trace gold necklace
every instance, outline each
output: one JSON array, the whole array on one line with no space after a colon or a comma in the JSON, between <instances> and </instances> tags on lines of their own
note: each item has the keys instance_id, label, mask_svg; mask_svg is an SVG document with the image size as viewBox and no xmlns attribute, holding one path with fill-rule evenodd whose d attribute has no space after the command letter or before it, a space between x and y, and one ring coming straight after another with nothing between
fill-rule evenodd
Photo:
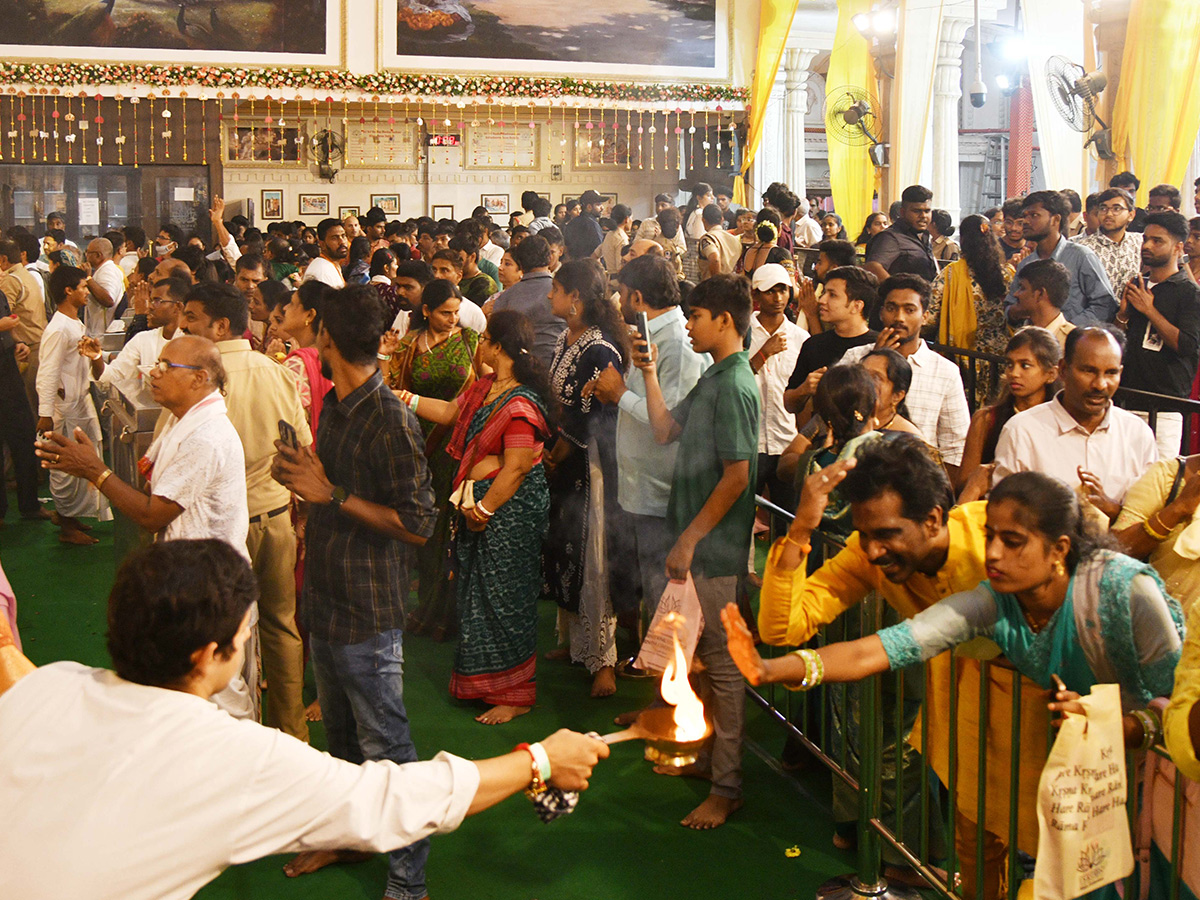
<instances>
[{"instance_id":1,"label":"gold necklace","mask_svg":"<svg viewBox=\"0 0 1200 900\"><path fill-rule=\"evenodd\" d=\"M497 380L489 390L487 397L490 400L509 389L510 386L517 383L515 377L511 376L502 380Z\"/></svg>"}]
</instances>

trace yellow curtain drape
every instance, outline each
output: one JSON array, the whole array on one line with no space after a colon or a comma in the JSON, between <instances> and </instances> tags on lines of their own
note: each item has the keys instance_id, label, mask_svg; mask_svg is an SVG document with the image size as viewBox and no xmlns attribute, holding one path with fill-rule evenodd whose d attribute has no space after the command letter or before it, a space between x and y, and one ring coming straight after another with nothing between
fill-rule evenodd
<instances>
[{"instance_id":1,"label":"yellow curtain drape","mask_svg":"<svg viewBox=\"0 0 1200 900\"><path fill-rule=\"evenodd\" d=\"M1200 128L1200 4L1193 0L1132 0L1112 121L1113 144L1121 168L1136 171L1142 183L1137 200L1143 207L1147 201L1149 188L1160 183L1181 184Z\"/></svg>"},{"instance_id":2,"label":"yellow curtain drape","mask_svg":"<svg viewBox=\"0 0 1200 900\"><path fill-rule=\"evenodd\" d=\"M876 81L868 42L851 22L854 15L870 12L872 0L838 0L839 16L826 79L827 95L844 86L854 86L866 90L870 96L872 108L878 112L881 108L877 99ZM872 209L872 200L876 179L875 169L865 148L849 146L831 138L828 148L831 188L834 205L843 221L849 225L864 222Z\"/></svg>"},{"instance_id":3,"label":"yellow curtain drape","mask_svg":"<svg viewBox=\"0 0 1200 900\"><path fill-rule=\"evenodd\" d=\"M747 138L741 170L734 183L734 204L749 206L746 181L748 173L762 140L766 110L799 0L760 0L759 33L758 48L751 93Z\"/></svg>"}]
</instances>

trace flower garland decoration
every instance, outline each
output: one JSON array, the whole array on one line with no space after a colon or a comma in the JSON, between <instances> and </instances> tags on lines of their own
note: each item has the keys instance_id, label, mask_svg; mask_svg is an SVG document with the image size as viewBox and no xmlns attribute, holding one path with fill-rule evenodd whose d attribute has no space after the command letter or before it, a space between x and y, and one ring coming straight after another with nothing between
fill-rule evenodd
<instances>
[{"instance_id":1,"label":"flower garland decoration","mask_svg":"<svg viewBox=\"0 0 1200 900\"><path fill-rule=\"evenodd\" d=\"M697 83L605 82L570 77L548 78L384 72L356 74L341 70L306 67L255 68L211 66L183 66L62 62L54 63L0 63L0 84L56 87L138 85L150 88L196 86L212 88L311 89L375 95L410 95L456 97L488 97L494 100L550 101L567 98L634 104L676 102L699 103L746 103L750 92L746 88Z\"/></svg>"}]
</instances>

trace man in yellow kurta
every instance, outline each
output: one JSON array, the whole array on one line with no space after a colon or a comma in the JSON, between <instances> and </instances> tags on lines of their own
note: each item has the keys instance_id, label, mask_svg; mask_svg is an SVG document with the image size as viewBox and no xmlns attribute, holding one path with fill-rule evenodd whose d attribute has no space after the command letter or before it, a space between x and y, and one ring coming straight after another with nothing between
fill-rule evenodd
<instances>
[{"instance_id":1,"label":"man in yellow kurta","mask_svg":"<svg viewBox=\"0 0 1200 900\"><path fill-rule=\"evenodd\" d=\"M900 614L908 618L951 594L972 589L985 579L985 503L981 501L954 508L954 495L943 469L933 461L919 438L903 436L872 443L854 459L829 466L807 478L789 534L775 543L768 557L760 600L759 633L767 644L794 646L810 640L819 629L875 591ZM1021 680L1021 727L1017 847L1036 853L1037 836L1036 807L1037 783L1047 755L1048 693L1010 668L994 665L987 680L989 710L986 723L985 876L976 895L976 837L981 663L963 655L971 645L959 650L953 675L949 652L929 661L925 709L929 730L928 760L944 784L949 784L951 678L957 681L957 762L956 845L968 897L1000 898L1006 865L1012 736L1011 717L1014 678ZM808 577L805 573L811 533L818 528L834 488L850 505L854 531L844 549ZM980 657L995 656L999 649L988 641ZM919 726L909 740L919 742Z\"/></svg>"}]
</instances>

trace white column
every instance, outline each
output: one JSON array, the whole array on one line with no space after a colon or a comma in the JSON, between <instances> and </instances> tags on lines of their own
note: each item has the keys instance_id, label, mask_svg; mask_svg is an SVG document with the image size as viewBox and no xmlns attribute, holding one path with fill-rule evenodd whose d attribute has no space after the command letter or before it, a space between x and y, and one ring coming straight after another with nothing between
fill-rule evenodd
<instances>
[{"instance_id":1,"label":"white column","mask_svg":"<svg viewBox=\"0 0 1200 900\"><path fill-rule=\"evenodd\" d=\"M762 138L752 169L752 183L748 202L753 209L761 205L759 196L772 182L784 181L784 155L783 151L785 128L784 106L785 102L783 81L778 77L767 104Z\"/></svg>"},{"instance_id":2,"label":"white column","mask_svg":"<svg viewBox=\"0 0 1200 900\"><path fill-rule=\"evenodd\" d=\"M783 179L798 197L807 197L806 184L805 121L808 106L807 87L810 65L817 55L817 50L788 48L785 58L784 146L783 151Z\"/></svg>"},{"instance_id":3,"label":"white column","mask_svg":"<svg viewBox=\"0 0 1200 900\"><path fill-rule=\"evenodd\" d=\"M959 105L963 92L962 83L965 78L974 79L974 74L965 75L963 69L963 39L971 22L967 19L947 14L943 19L939 37L934 82L934 96L932 116L932 151L933 163L931 188L934 194L933 207L947 210L956 223L960 220L959 153Z\"/></svg>"}]
</instances>

